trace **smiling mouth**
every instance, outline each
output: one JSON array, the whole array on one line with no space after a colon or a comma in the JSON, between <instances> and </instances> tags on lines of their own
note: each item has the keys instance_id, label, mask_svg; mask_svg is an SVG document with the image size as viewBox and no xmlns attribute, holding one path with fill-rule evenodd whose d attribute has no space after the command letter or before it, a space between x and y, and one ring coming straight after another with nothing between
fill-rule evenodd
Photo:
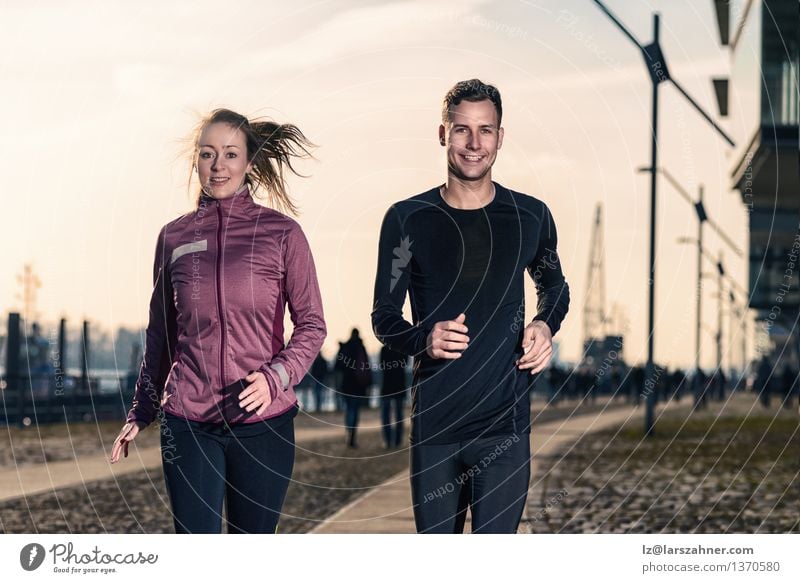
<instances>
[{"instance_id":1,"label":"smiling mouth","mask_svg":"<svg viewBox=\"0 0 800 583\"><path fill-rule=\"evenodd\" d=\"M478 162L482 161L485 157L486 156L480 155L468 155L462 154L461 157L467 161L470 162Z\"/></svg>"},{"instance_id":2,"label":"smiling mouth","mask_svg":"<svg viewBox=\"0 0 800 583\"><path fill-rule=\"evenodd\" d=\"M212 186L214 186L224 184L230 179L226 177L220 177L218 178L210 178L208 184Z\"/></svg>"}]
</instances>

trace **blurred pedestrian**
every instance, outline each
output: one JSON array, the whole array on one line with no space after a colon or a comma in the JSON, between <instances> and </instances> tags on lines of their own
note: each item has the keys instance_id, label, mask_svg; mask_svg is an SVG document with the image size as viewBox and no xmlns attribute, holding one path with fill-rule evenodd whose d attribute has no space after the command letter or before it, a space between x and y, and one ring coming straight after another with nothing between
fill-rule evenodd
<instances>
[{"instance_id":1,"label":"blurred pedestrian","mask_svg":"<svg viewBox=\"0 0 800 583\"><path fill-rule=\"evenodd\" d=\"M319 353L311 368L311 373L313 385L315 408L316 412L322 412L327 390L327 382L329 371L329 366L327 360Z\"/></svg>"},{"instance_id":2,"label":"blurred pedestrian","mask_svg":"<svg viewBox=\"0 0 800 583\"><path fill-rule=\"evenodd\" d=\"M790 408L792 404L794 392L798 389L798 373L792 369L790 365L785 364L781 378L782 392L784 397L783 404L784 408Z\"/></svg>"},{"instance_id":3,"label":"blurred pedestrian","mask_svg":"<svg viewBox=\"0 0 800 583\"><path fill-rule=\"evenodd\" d=\"M765 354L761 359L758 367L754 384L754 390L757 394L763 407L770 408L772 378L772 365Z\"/></svg>"},{"instance_id":4,"label":"blurred pedestrian","mask_svg":"<svg viewBox=\"0 0 800 583\"><path fill-rule=\"evenodd\" d=\"M381 416L384 445L387 449L399 447L402 441L404 420L404 407L407 393L406 374L405 370L408 362L408 356L392 349L387 346L383 346L380 355L380 366L383 374L381 388Z\"/></svg>"},{"instance_id":5,"label":"blurred pedestrian","mask_svg":"<svg viewBox=\"0 0 800 583\"><path fill-rule=\"evenodd\" d=\"M357 328L352 328L350 339L341 346L335 367L340 373L341 384L340 391L344 398L345 408L346 444L352 448L357 447L356 433L359 423L360 409L367 397L368 390L372 384L372 375L371 366L363 343Z\"/></svg>"},{"instance_id":6,"label":"blurred pedestrian","mask_svg":"<svg viewBox=\"0 0 800 583\"><path fill-rule=\"evenodd\" d=\"M693 378L694 402L694 409L703 409L707 404L706 400L709 381L708 377L702 369L697 369Z\"/></svg>"}]
</instances>

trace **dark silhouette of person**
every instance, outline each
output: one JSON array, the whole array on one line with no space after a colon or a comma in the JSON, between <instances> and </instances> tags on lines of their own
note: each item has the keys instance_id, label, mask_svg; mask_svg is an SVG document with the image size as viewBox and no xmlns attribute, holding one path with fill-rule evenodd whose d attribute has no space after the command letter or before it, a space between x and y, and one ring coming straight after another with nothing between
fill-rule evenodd
<instances>
[{"instance_id":1,"label":"dark silhouette of person","mask_svg":"<svg viewBox=\"0 0 800 583\"><path fill-rule=\"evenodd\" d=\"M784 408L789 408L793 400L793 393L796 392L798 383L798 373L792 370L791 366L788 363L783 370L781 380L782 390L784 397L783 404Z\"/></svg>"},{"instance_id":2,"label":"dark silhouette of person","mask_svg":"<svg viewBox=\"0 0 800 583\"><path fill-rule=\"evenodd\" d=\"M630 398L629 402L632 402L635 406L639 405L642 392L644 389L644 368L641 366L635 366L631 373L631 383L629 396Z\"/></svg>"},{"instance_id":3,"label":"dark silhouette of person","mask_svg":"<svg viewBox=\"0 0 800 583\"><path fill-rule=\"evenodd\" d=\"M327 391L327 380L329 372L329 367L328 363L322 355L318 354L310 369L310 373L313 383L312 388L314 395L315 407L315 411L320 412L323 406L325 394Z\"/></svg>"},{"instance_id":4,"label":"dark silhouette of person","mask_svg":"<svg viewBox=\"0 0 800 583\"><path fill-rule=\"evenodd\" d=\"M611 374L611 401L617 398L621 391L623 376L622 377L621 365L616 364L612 367Z\"/></svg>"},{"instance_id":5,"label":"dark silhouette of person","mask_svg":"<svg viewBox=\"0 0 800 583\"><path fill-rule=\"evenodd\" d=\"M682 369L678 368L673 372L672 381L672 389L673 391L672 396L678 403L682 399L684 391L686 390L687 380L687 375Z\"/></svg>"},{"instance_id":6,"label":"dark silhouette of person","mask_svg":"<svg viewBox=\"0 0 800 583\"><path fill-rule=\"evenodd\" d=\"M772 366L767 356L762 356L761 360L758 367L754 385L754 390L758 395L763 407L769 408L771 396L771 382Z\"/></svg>"},{"instance_id":7,"label":"dark silhouette of person","mask_svg":"<svg viewBox=\"0 0 800 583\"><path fill-rule=\"evenodd\" d=\"M360 409L367 397L367 391L372 382L371 366L363 343L357 328L353 328L349 340L341 345L336 364L335 369L340 372L340 390L345 402L345 414L346 442L349 447L353 448L357 447L356 434L359 421Z\"/></svg>"},{"instance_id":8,"label":"dark silhouette of person","mask_svg":"<svg viewBox=\"0 0 800 583\"><path fill-rule=\"evenodd\" d=\"M381 412L382 428L384 444L387 449L399 447L402 442L404 418L404 409L407 393L406 368L408 361L408 356L394 350L384 345L380 354L380 365L382 373L381 394Z\"/></svg>"},{"instance_id":9,"label":"dark silhouette of person","mask_svg":"<svg viewBox=\"0 0 800 583\"><path fill-rule=\"evenodd\" d=\"M337 412L345 409L345 400L341 389L342 385L343 372L344 366L342 360L342 349L344 342L339 341L336 360L333 367L335 393L334 397L334 407Z\"/></svg>"},{"instance_id":10,"label":"dark silhouette of person","mask_svg":"<svg viewBox=\"0 0 800 583\"><path fill-rule=\"evenodd\" d=\"M702 369L698 369L695 374L693 386L694 390L694 409L700 409L706 406L707 392L709 381L707 376Z\"/></svg>"},{"instance_id":11,"label":"dark silhouette of person","mask_svg":"<svg viewBox=\"0 0 800 583\"><path fill-rule=\"evenodd\" d=\"M716 400L722 401L725 399L726 393L727 378L722 369L718 369L714 375L714 383L713 388L716 393Z\"/></svg>"}]
</instances>

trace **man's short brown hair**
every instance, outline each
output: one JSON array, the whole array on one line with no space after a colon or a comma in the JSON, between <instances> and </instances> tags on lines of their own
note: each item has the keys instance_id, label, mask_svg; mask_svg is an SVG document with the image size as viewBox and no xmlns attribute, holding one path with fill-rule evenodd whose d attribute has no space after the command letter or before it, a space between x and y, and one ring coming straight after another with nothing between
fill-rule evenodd
<instances>
[{"instance_id":1,"label":"man's short brown hair","mask_svg":"<svg viewBox=\"0 0 800 583\"><path fill-rule=\"evenodd\" d=\"M472 79L464 81L460 81L449 90L444 99L442 110L442 123L445 124L450 121L450 113L453 108L458 105L464 100L472 102L476 102L484 100L490 100L494 105L497 113L498 123L498 127L500 127L502 118L502 103L500 93L498 89L492 85L485 83L478 79Z\"/></svg>"}]
</instances>

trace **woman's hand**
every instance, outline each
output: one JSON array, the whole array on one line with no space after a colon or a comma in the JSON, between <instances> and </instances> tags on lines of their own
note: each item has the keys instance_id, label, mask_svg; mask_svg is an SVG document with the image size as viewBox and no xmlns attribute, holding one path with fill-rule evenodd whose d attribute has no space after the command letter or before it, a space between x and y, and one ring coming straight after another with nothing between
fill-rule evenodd
<instances>
[{"instance_id":1,"label":"woman's hand","mask_svg":"<svg viewBox=\"0 0 800 583\"><path fill-rule=\"evenodd\" d=\"M120 460L120 452L124 452L124 457L128 457L128 445L145 425L135 422L128 422L123 427L114 442L112 449L110 460L112 464Z\"/></svg>"},{"instance_id":2,"label":"woman's hand","mask_svg":"<svg viewBox=\"0 0 800 583\"><path fill-rule=\"evenodd\" d=\"M272 397L268 381L263 373L259 371L255 371L246 376L244 379L250 383L247 388L240 393L239 398L239 403L242 408L249 412L257 408L256 415L261 415L265 411L272 401Z\"/></svg>"}]
</instances>

